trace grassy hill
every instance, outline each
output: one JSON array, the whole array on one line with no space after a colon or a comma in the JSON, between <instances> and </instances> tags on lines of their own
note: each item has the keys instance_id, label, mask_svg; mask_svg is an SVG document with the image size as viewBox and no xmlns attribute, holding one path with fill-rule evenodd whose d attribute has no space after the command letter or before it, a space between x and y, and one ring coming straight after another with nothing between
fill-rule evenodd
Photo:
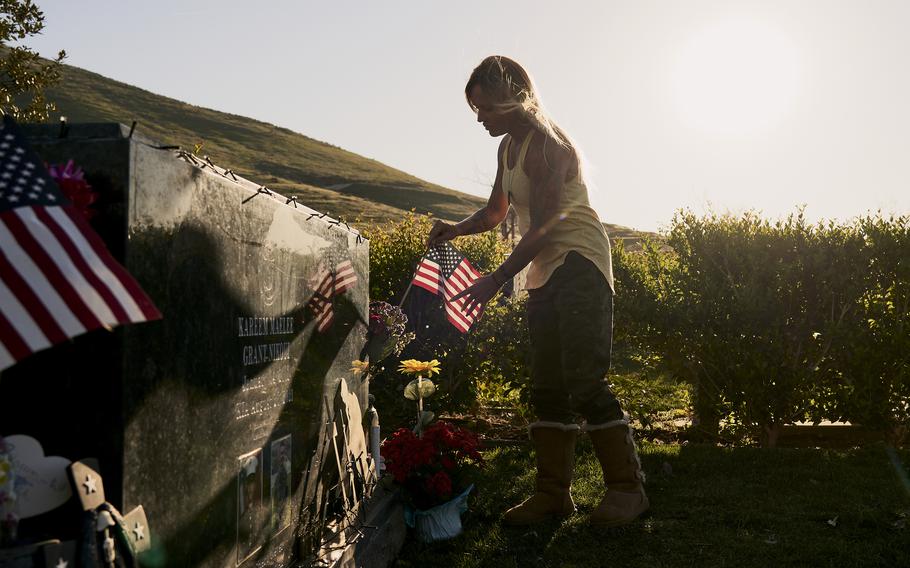
<instances>
[{"instance_id":1,"label":"grassy hill","mask_svg":"<svg viewBox=\"0 0 910 568\"><path fill-rule=\"evenodd\" d=\"M385 222L400 217L403 211L414 210L450 220L461 220L485 203L484 199L432 184L381 163L281 127L244 117L195 106L162 96L71 66L63 66L63 78L59 85L48 90L48 98L56 103L58 110L53 119L66 115L69 122L120 122L128 125L134 120L138 121L137 131L160 142L192 150L196 144L205 143L199 153L210 157L218 165L232 169L240 175L289 196L297 196L300 202L312 208L352 221L359 218L363 223ZM634 237L638 233L617 225L606 225L613 237Z\"/></svg>"},{"instance_id":2,"label":"grassy hill","mask_svg":"<svg viewBox=\"0 0 910 568\"><path fill-rule=\"evenodd\" d=\"M209 155L216 164L226 167L255 182L263 184L287 196L296 195L301 202L315 209L351 220L358 216L366 222L383 221L400 216L402 209L429 212L446 219L461 219L484 203L483 199L432 184L378 162L278 126L244 117L195 106L162 96L71 66L64 66L62 83L48 90L48 98L56 103L59 115L66 116L69 122L120 122L128 125L134 120L138 121L137 130L155 140L192 150L195 144L205 143L199 154Z\"/></svg>"}]
</instances>

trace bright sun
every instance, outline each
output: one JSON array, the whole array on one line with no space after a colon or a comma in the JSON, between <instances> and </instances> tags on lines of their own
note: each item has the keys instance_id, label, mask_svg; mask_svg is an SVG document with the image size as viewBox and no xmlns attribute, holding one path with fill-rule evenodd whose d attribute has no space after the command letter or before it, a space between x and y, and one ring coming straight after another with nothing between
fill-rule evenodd
<instances>
[{"instance_id":1,"label":"bright sun","mask_svg":"<svg viewBox=\"0 0 910 568\"><path fill-rule=\"evenodd\" d=\"M755 135L774 127L787 113L793 105L797 94L799 73L796 48L782 32L765 23L748 20L725 20L706 27L695 34L679 49L671 77L673 99L681 118L688 126L712 135L734 137Z\"/></svg>"}]
</instances>

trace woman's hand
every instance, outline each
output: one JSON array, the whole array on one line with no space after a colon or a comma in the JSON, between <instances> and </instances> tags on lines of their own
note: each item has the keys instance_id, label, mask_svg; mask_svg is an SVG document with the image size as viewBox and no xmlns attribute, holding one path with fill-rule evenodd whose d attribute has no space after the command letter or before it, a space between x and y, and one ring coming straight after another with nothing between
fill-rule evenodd
<instances>
[{"instance_id":1,"label":"woman's hand","mask_svg":"<svg viewBox=\"0 0 910 568\"><path fill-rule=\"evenodd\" d=\"M472 285L452 298L452 303L464 297L465 301L463 311L474 316L476 321L482 314L486 304L493 298L501 286L496 281L491 274L482 277L474 281ZM475 309L479 310L477 314L473 314Z\"/></svg>"},{"instance_id":2,"label":"woman's hand","mask_svg":"<svg viewBox=\"0 0 910 568\"><path fill-rule=\"evenodd\" d=\"M460 236L460 234L454 225L450 223L440 220L434 221L434 223L429 233L427 241L428 248L453 239L456 237Z\"/></svg>"}]
</instances>

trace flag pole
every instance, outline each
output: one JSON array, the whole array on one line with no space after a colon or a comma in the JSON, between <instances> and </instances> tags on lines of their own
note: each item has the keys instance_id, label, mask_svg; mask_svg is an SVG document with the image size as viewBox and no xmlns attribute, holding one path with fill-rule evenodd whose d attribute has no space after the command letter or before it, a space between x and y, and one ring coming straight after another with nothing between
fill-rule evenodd
<instances>
[{"instance_id":1,"label":"flag pole","mask_svg":"<svg viewBox=\"0 0 910 568\"><path fill-rule=\"evenodd\" d=\"M399 308L401 308L411 289L413 285L413 275L400 301L398 305ZM416 271L415 274L416 276Z\"/></svg>"}]
</instances>

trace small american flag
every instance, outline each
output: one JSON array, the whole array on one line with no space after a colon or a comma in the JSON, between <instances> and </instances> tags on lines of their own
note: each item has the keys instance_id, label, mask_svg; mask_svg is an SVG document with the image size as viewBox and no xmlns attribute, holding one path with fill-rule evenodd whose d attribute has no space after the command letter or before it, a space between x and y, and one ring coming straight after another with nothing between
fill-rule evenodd
<instances>
[{"instance_id":1,"label":"small american flag","mask_svg":"<svg viewBox=\"0 0 910 568\"><path fill-rule=\"evenodd\" d=\"M466 289L481 276L470 263L451 243L446 242L433 248L420 260L412 283L434 294L443 296L448 321L463 333L467 332L478 316L480 309L476 308L470 313L464 310L465 298L452 302L452 298Z\"/></svg>"},{"instance_id":2,"label":"small american flag","mask_svg":"<svg viewBox=\"0 0 910 568\"><path fill-rule=\"evenodd\" d=\"M134 279L110 254L102 241L83 217L63 195L39 158L29 147L16 123L5 115L0 132L0 371L33 353L97 328L160 319L161 314Z\"/></svg>"},{"instance_id":3,"label":"small american flag","mask_svg":"<svg viewBox=\"0 0 910 568\"><path fill-rule=\"evenodd\" d=\"M334 318L333 298L354 286L358 279L350 259L338 259L337 255L329 253L325 256L327 267L318 274L313 281L317 283L313 296L309 302L309 306L314 315L318 331L323 332L330 326Z\"/></svg>"}]
</instances>

